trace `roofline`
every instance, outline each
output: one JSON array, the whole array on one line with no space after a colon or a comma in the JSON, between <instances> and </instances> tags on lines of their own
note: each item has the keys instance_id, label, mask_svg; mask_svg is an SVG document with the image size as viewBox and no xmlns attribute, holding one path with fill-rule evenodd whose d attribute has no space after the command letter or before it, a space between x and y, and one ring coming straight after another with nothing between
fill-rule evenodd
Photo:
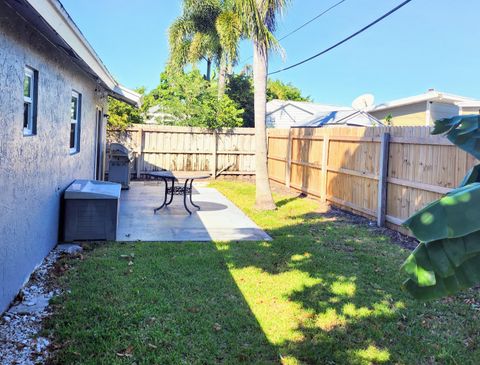
<instances>
[{"instance_id":1,"label":"roofline","mask_svg":"<svg viewBox=\"0 0 480 365\"><path fill-rule=\"evenodd\" d=\"M277 99L273 99L269 101L266 103L279 102L280 104L277 108L271 111L266 113L266 116L268 116L289 105L306 112L312 115L312 116L316 114L316 113L325 112L323 111L312 110L308 110L305 108L298 104L300 103L311 104L316 106L321 107L331 108L331 110L344 110L345 107L343 107L327 104L322 104L311 102L301 101L285 100Z\"/></svg>"},{"instance_id":2,"label":"roofline","mask_svg":"<svg viewBox=\"0 0 480 365\"><path fill-rule=\"evenodd\" d=\"M458 106L463 108L464 107L468 108L469 107L480 107L480 100L474 100L470 101L466 101L454 103Z\"/></svg>"},{"instance_id":3,"label":"roofline","mask_svg":"<svg viewBox=\"0 0 480 365\"><path fill-rule=\"evenodd\" d=\"M110 73L92 47L81 32L59 0L25 0L63 40L80 59L82 59L93 72L104 84L112 96L134 105L139 105L140 101L141 95L119 84Z\"/></svg>"},{"instance_id":4,"label":"roofline","mask_svg":"<svg viewBox=\"0 0 480 365\"><path fill-rule=\"evenodd\" d=\"M377 105L367 109L367 112L373 112L380 111L397 107L430 101L447 101L455 103L459 102L468 101L474 101L474 99L467 97L435 91L429 91L429 92L422 94L405 98L395 100L385 103Z\"/></svg>"},{"instance_id":5,"label":"roofline","mask_svg":"<svg viewBox=\"0 0 480 365\"><path fill-rule=\"evenodd\" d=\"M312 115L316 114L315 113L300 107L301 106L296 105L291 103L291 101L285 101L285 103L281 105L277 108L270 112L266 113L266 116L268 116L289 105L290 105L296 108L306 112Z\"/></svg>"},{"instance_id":6,"label":"roofline","mask_svg":"<svg viewBox=\"0 0 480 365\"><path fill-rule=\"evenodd\" d=\"M361 124L351 123L349 125L348 121L358 114L362 115L369 120L374 122L378 124L377 126L385 126L382 122L367 112L361 110L357 110L352 108L353 109L333 111L329 113L341 111L349 112L351 113L346 116L331 124L328 122L315 126L306 126L301 124L302 122L298 125L293 125L289 128L318 128L326 126L335 126L348 125L364 127L365 126ZM317 115L321 117L320 112L313 115L312 119L316 117ZM303 121L304 124L307 121ZM324 117L328 115L323 115Z\"/></svg>"},{"instance_id":7,"label":"roofline","mask_svg":"<svg viewBox=\"0 0 480 365\"><path fill-rule=\"evenodd\" d=\"M269 103L276 102L286 104L286 103L297 104L307 104L317 106L323 106L335 108L343 108L342 106L330 104L325 104L309 101L305 101L287 100L277 99L273 99L269 101L268 100L267 104Z\"/></svg>"}]
</instances>

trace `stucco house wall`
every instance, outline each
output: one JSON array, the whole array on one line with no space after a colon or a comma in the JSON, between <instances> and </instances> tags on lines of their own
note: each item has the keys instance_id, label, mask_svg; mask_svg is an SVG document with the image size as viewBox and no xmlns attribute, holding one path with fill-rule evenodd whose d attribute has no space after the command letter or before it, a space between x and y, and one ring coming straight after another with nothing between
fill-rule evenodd
<instances>
[{"instance_id":1,"label":"stucco house wall","mask_svg":"<svg viewBox=\"0 0 480 365\"><path fill-rule=\"evenodd\" d=\"M79 178L94 179L95 160L96 106L105 108L106 98L95 91L96 83L63 53L49 43L6 5L0 0L0 212L0 313L5 309L32 272L58 241L60 203L63 190L75 179ZM23 136L23 82L25 65L38 70L37 135ZM81 94L81 109L80 152L70 155L69 141L70 127L70 115L72 89Z\"/></svg>"},{"instance_id":2,"label":"stucco house wall","mask_svg":"<svg viewBox=\"0 0 480 365\"><path fill-rule=\"evenodd\" d=\"M467 115L476 114L480 114L480 107L462 107L461 110L460 115Z\"/></svg>"},{"instance_id":3,"label":"stucco house wall","mask_svg":"<svg viewBox=\"0 0 480 365\"><path fill-rule=\"evenodd\" d=\"M377 111L373 110L369 111L369 115L370 114L381 121L385 122L388 115L392 116L391 122L393 126L425 126L426 116L426 103L424 102L390 108Z\"/></svg>"}]
</instances>

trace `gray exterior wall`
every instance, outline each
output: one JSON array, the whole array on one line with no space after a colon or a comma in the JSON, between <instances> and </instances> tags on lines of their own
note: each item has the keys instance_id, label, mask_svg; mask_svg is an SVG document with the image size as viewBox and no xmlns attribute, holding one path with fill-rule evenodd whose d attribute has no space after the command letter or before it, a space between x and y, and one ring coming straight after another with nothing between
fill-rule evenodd
<instances>
[{"instance_id":1,"label":"gray exterior wall","mask_svg":"<svg viewBox=\"0 0 480 365\"><path fill-rule=\"evenodd\" d=\"M0 0L0 313L4 311L34 269L58 242L60 202L63 190L76 178L94 179L95 158L96 106L104 107L105 99L95 95L96 83L70 61L66 55L54 47L20 18ZM23 78L25 65L38 70L37 134L33 136L23 136ZM70 106L72 89L82 94L80 152L71 156L69 147L70 119Z\"/></svg>"}]
</instances>

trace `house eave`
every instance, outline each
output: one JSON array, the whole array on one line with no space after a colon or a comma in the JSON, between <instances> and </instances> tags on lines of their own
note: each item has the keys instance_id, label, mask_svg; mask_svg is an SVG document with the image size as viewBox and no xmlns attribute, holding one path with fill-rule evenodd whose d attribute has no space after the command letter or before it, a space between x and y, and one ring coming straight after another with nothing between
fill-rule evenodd
<instances>
[{"instance_id":1,"label":"house eave","mask_svg":"<svg viewBox=\"0 0 480 365\"><path fill-rule=\"evenodd\" d=\"M140 95L120 85L112 76L62 5L58 0L3 0L13 9L45 38L56 47L66 54L72 61L100 85L106 89L108 93L115 97L132 105L139 105L140 101Z\"/></svg>"},{"instance_id":2,"label":"house eave","mask_svg":"<svg viewBox=\"0 0 480 365\"><path fill-rule=\"evenodd\" d=\"M423 94L396 100L390 102L377 105L367 109L367 112L373 112L382 111L394 108L430 101L435 102L440 102L456 104L457 102L472 101L473 99L456 95L448 94L440 92L435 91L431 91Z\"/></svg>"}]
</instances>

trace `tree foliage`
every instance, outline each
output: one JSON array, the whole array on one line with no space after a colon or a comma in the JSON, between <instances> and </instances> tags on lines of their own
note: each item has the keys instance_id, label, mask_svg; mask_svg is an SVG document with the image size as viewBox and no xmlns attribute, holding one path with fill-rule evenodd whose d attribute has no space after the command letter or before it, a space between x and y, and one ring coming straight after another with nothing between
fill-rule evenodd
<instances>
[{"instance_id":1,"label":"tree foliage","mask_svg":"<svg viewBox=\"0 0 480 365\"><path fill-rule=\"evenodd\" d=\"M302 101L312 101L309 96L303 96L300 89L294 86L290 83L285 83L280 80L268 80L267 85L267 100L269 101L275 99L283 100Z\"/></svg>"},{"instance_id":2,"label":"tree foliage","mask_svg":"<svg viewBox=\"0 0 480 365\"><path fill-rule=\"evenodd\" d=\"M233 75L230 77L226 93L237 105L240 108L244 110L243 117L243 127L254 127L254 97L253 82L252 77L245 74L239 74L237 75Z\"/></svg>"},{"instance_id":3,"label":"tree foliage","mask_svg":"<svg viewBox=\"0 0 480 365\"><path fill-rule=\"evenodd\" d=\"M219 68L219 99L224 94L226 70L236 63L238 55L238 44L242 35L242 24L238 15L234 10L234 3L230 0L183 0L183 14L173 22L169 29L169 42L170 48L169 67L175 72L182 71L185 66L189 64L195 67L198 62L204 59L207 63L207 70L206 79L210 82L212 62Z\"/></svg>"},{"instance_id":4,"label":"tree foliage","mask_svg":"<svg viewBox=\"0 0 480 365\"><path fill-rule=\"evenodd\" d=\"M144 99L144 108L147 110L157 105L162 114L170 117L157 121L163 124L187 126L194 126L210 128L226 128L242 126L243 122L242 116L243 110L231 99L227 95L223 95L219 100L217 93L217 84L204 79L197 69L187 73L162 73L160 83L158 87L150 92Z\"/></svg>"},{"instance_id":5,"label":"tree foliage","mask_svg":"<svg viewBox=\"0 0 480 365\"><path fill-rule=\"evenodd\" d=\"M254 127L254 99L253 80L251 75L244 73L232 75L228 83L226 94L219 99L214 97L218 93L216 81L207 82L197 70L186 73L181 72L177 73L167 72L162 73L159 86L147 94L144 87L135 90L143 95L142 105L139 109L117 100L109 97L108 105L109 115L108 123L110 127L123 129L133 124L145 122L149 116L149 109L156 106L154 113L159 124L200 126L210 128L243 126L244 127ZM268 81L267 92L269 100L274 99L302 101L309 101L310 97L304 97L298 88L289 83L284 83L279 80Z\"/></svg>"},{"instance_id":6,"label":"tree foliage","mask_svg":"<svg viewBox=\"0 0 480 365\"><path fill-rule=\"evenodd\" d=\"M232 100L236 102L238 106L244 110L243 118L245 127L254 127L254 93L252 76L245 73L240 74L231 76L227 88L227 94ZM312 98L303 96L300 89L294 86L290 83L285 83L279 80L269 80L267 84L267 100L269 101L274 99L300 101L311 101Z\"/></svg>"}]
</instances>

